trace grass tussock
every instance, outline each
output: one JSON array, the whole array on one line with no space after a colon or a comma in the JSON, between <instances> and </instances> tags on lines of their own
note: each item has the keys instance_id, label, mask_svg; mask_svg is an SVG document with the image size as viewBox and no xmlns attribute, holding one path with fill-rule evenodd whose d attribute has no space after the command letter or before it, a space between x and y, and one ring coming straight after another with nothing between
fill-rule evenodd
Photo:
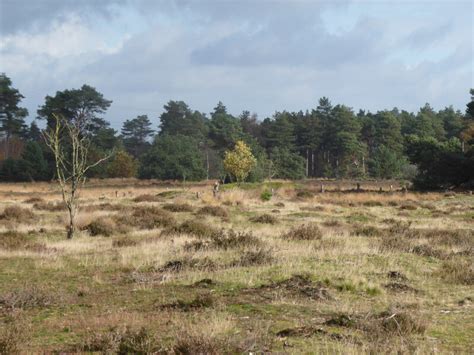
<instances>
[{"instance_id":1,"label":"grass tussock","mask_svg":"<svg viewBox=\"0 0 474 355\"><path fill-rule=\"evenodd\" d=\"M0 233L0 249L9 250L13 251L16 250L26 250L39 252L44 251L48 249L45 245L34 240L32 236L28 234L14 231L8 231L6 232Z\"/></svg>"},{"instance_id":2,"label":"grass tussock","mask_svg":"<svg viewBox=\"0 0 474 355\"><path fill-rule=\"evenodd\" d=\"M45 202L43 198L39 197L32 197L30 198L29 198L25 200L24 199L24 203L30 204L39 203L43 203Z\"/></svg>"},{"instance_id":3,"label":"grass tussock","mask_svg":"<svg viewBox=\"0 0 474 355\"><path fill-rule=\"evenodd\" d=\"M133 197L133 202L139 203L144 202L158 202L161 200L159 196L157 196L149 194L144 194L137 196L134 199Z\"/></svg>"},{"instance_id":4,"label":"grass tussock","mask_svg":"<svg viewBox=\"0 0 474 355\"><path fill-rule=\"evenodd\" d=\"M368 225L359 225L355 226L352 232L355 235L359 236L372 237L376 237L380 236L384 233L383 232L380 228Z\"/></svg>"},{"instance_id":5,"label":"grass tussock","mask_svg":"<svg viewBox=\"0 0 474 355\"><path fill-rule=\"evenodd\" d=\"M424 334L427 328L428 323L421 315L414 311L396 310L389 310L376 314L375 314L360 322L360 327L372 338L383 338L389 336L399 336L404 337L417 334Z\"/></svg>"},{"instance_id":6,"label":"grass tussock","mask_svg":"<svg viewBox=\"0 0 474 355\"><path fill-rule=\"evenodd\" d=\"M171 226L163 230L162 233L164 235L171 235L186 234L197 237L202 238L210 238L213 234L219 233L217 229L208 224L196 219L197 220L189 220L184 222L179 225Z\"/></svg>"},{"instance_id":7,"label":"grass tussock","mask_svg":"<svg viewBox=\"0 0 474 355\"><path fill-rule=\"evenodd\" d=\"M157 271L162 273L167 272L176 273L181 272L185 270L214 270L217 266L215 262L209 258L205 257L206 258L183 257L185 258L171 260L167 262L161 267Z\"/></svg>"},{"instance_id":8,"label":"grass tussock","mask_svg":"<svg viewBox=\"0 0 474 355\"><path fill-rule=\"evenodd\" d=\"M0 323L0 355L20 354L27 347L30 335L29 330L29 326L23 322L16 319L8 320L3 324Z\"/></svg>"},{"instance_id":9,"label":"grass tussock","mask_svg":"<svg viewBox=\"0 0 474 355\"><path fill-rule=\"evenodd\" d=\"M257 248L243 251L238 259L233 262L231 266L249 267L253 266L266 265L271 264L275 260L271 249L263 247L259 247Z\"/></svg>"},{"instance_id":10,"label":"grass tussock","mask_svg":"<svg viewBox=\"0 0 474 355\"><path fill-rule=\"evenodd\" d=\"M119 233L124 232L123 226L119 226L113 218L107 217L100 217L83 227L83 230L85 230L92 236L102 236L109 237Z\"/></svg>"},{"instance_id":11,"label":"grass tussock","mask_svg":"<svg viewBox=\"0 0 474 355\"><path fill-rule=\"evenodd\" d=\"M113 239L112 243L112 247L120 248L125 247L135 246L139 244L139 242L134 238L132 238L128 236L124 237L120 237Z\"/></svg>"},{"instance_id":12,"label":"grass tussock","mask_svg":"<svg viewBox=\"0 0 474 355\"><path fill-rule=\"evenodd\" d=\"M33 204L33 208L37 210L51 212L59 212L64 211L66 210L66 206L62 202L58 202L52 203L54 202L48 202L40 201L42 202L37 202Z\"/></svg>"},{"instance_id":13,"label":"grass tussock","mask_svg":"<svg viewBox=\"0 0 474 355\"><path fill-rule=\"evenodd\" d=\"M220 206L205 206L200 209L199 208L198 214L201 215L207 215L215 217L227 218L228 216L228 211L224 208Z\"/></svg>"},{"instance_id":14,"label":"grass tussock","mask_svg":"<svg viewBox=\"0 0 474 355\"><path fill-rule=\"evenodd\" d=\"M202 294L195 297L195 298L189 301L182 300L180 299L174 302L162 305L160 305L159 309L171 309L186 312L207 308L213 307L215 301L210 294Z\"/></svg>"},{"instance_id":15,"label":"grass tussock","mask_svg":"<svg viewBox=\"0 0 474 355\"><path fill-rule=\"evenodd\" d=\"M254 223L269 224L273 225L278 223L278 219L276 217L269 214L261 214L263 215L256 216L251 218L250 221Z\"/></svg>"},{"instance_id":16,"label":"grass tussock","mask_svg":"<svg viewBox=\"0 0 474 355\"><path fill-rule=\"evenodd\" d=\"M5 208L3 212L0 215L0 220L12 221L15 222L19 223L26 222L24 223L29 222L35 219L35 214L29 209L14 205L13 206L9 206Z\"/></svg>"},{"instance_id":17,"label":"grass tussock","mask_svg":"<svg viewBox=\"0 0 474 355\"><path fill-rule=\"evenodd\" d=\"M141 206L133 209L131 213L123 213L113 217L118 224L125 226L134 227L141 229L154 229L160 227L170 227L176 224L176 221L173 215L169 212L157 207L153 206Z\"/></svg>"},{"instance_id":18,"label":"grass tussock","mask_svg":"<svg viewBox=\"0 0 474 355\"><path fill-rule=\"evenodd\" d=\"M209 238L190 241L185 243L183 247L185 251L197 251L209 249L225 250L236 249L258 248L263 246L263 242L251 233L245 232L237 232L233 230L222 230L212 234Z\"/></svg>"},{"instance_id":19,"label":"grass tussock","mask_svg":"<svg viewBox=\"0 0 474 355\"><path fill-rule=\"evenodd\" d=\"M206 354L209 355L232 354L242 353L243 349L239 347L224 336L219 337L211 333L191 331L188 329L183 329L182 331L174 335L175 343L172 349L172 353L182 355Z\"/></svg>"},{"instance_id":20,"label":"grass tussock","mask_svg":"<svg viewBox=\"0 0 474 355\"><path fill-rule=\"evenodd\" d=\"M22 310L34 308L42 308L50 306L54 303L54 299L51 294L52 293L47 292L42 288L34 286L24 286L24 287L4 293L0 295L0 307L7 310L12 311L20 309Z\"/></svg>"},{"instance_id":21,"label":"grass tussock","mask_svg":"<svg viewBox=\"0 0 474 355\"><path fill-rule=\"evenodd\" d=\"M467 260L462 260L458 258L455 260L448 260L443 263L438 273L445 281L456 284L469 285L474 285L474 262Z\"/></svg>"},{"instance_id":22,"label":"grass tussock","mask_svg":"<svg viewBox=\"0 0 474 355\"><path fill-rule=\"evenodd\" d=\"M282 235L282 238L288 240L307 240L305 241L314 240L320 240L323 236L322 232L317 224L313 223L309 223L307 224L303 224L299 226L295 227L291 229L287 232Z\"/></svg>"},{"instance_id":23,"label":"grass tussock","mask_svg":"<svg viewBox=\"0 0 474 355\"><path fill-rule=\"evenodd\" d=\"M170 204L165 204L161 207L165 210L172 212L192 212L195 210L194 209L190 204L186 203L168 203Z\"/></svg>"},{"instance_id":24,"label":"grass tussock","mask_svg":"<svg viewBox=\"0 0 474 355\"><path fill-rule=\"evenodd\" d=\"M162 350L160 342L155 335L146 328L134 329L127 327L123 328L117 327L111 327L108 331L101 333L92 333L85 339L83 343L77 345L75 351L95 352L106 353L129 354L135 353L141 354L145 354L161 352Z\"/></svg>"}]
</instances>

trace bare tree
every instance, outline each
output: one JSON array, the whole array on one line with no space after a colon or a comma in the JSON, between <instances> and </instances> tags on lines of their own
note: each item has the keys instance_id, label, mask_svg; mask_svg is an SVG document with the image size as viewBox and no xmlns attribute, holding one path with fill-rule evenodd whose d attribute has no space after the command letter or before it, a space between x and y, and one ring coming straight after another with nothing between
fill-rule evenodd
<instances>
[{"instance_id":1,"label":"bare tree","mask_svg":"<svg viewBox=\"0 0 474 355\"><path fill-rule=\"evenodd\" d=\"M55 158L56 172L57 179L61 189L62 197L68 211L69 219L69 223L67 229L67 238L72 239L76 230L76 217L79 207L78 194L80 189L85 183L87 171L108 159L113 154L109 154L98 160L92 163L88 161L88 155L91 142L89 140L85 131L86 122L80 119L72 121L69 121L62 116L53 113L55 121L55 125L42 133L46 143L53 153Z\"/></svg>"}]
</instances>

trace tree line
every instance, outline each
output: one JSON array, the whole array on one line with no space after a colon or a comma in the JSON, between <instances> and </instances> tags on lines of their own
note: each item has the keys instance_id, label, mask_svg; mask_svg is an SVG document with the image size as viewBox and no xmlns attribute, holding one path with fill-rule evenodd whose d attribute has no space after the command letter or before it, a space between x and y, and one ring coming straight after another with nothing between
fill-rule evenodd
<instances>
[{"instance_id":1,"label":"tree line","mask_svg":"<svg viewBox=\"0 0 474 355\"><path fill-rule=\"evenodd\" d=\"M84 131L91 143L88 157L93 161L113 151L112 159L89 170L86 176L99 178L116 177L136 177L146 179L200 180L205 179L233 180L236 176L226 173L223 162L226 153L235 147L236 142L244 142L250 149L255 161L246 181L259 181L270 178L299 179L307 178L402 179L413 181L416 188L431 189L474 186L474 89L470 90L471 97L465 112L454 110L452 106L436 111L427 103L415 113L395 108L374 113L361 110L357 112L343 104L334 104L326 97L321 98L313 110L294 112L275 112L272 116L259 121L257 115L244 110L239 116L231 115L220 101L209 115L192 109L184 101L169 101L155 124L146 114L127 119L118 133L103 117L112 103L93 87L84 84L80 89L66 89L46 98L37 111L37 117L29 126L24 122L29 112L20 106L23 96L5 73L0 75L0 181L39 181L55 179L54 156L45 143L42 132L35 120L44 121L47 129L54 127L57 114L70 121L85 116L87 124Z\"/></svg>"}]
</instances>

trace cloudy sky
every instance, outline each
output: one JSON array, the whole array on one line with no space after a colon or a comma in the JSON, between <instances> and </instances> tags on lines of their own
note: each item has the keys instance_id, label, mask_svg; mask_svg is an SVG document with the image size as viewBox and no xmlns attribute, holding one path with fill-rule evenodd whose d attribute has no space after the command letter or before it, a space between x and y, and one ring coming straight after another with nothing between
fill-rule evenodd
<instances>
[{"instance_id":1,"label":"cloudy sky","mask_svg":"<svg viewBox=\"0 0 474 355\"><path fill-rule=\"evenodd\" d=\"M124 120L140 114L148 114L156 124L164 103L171 99L184 100L194 109L209 113L219 100L225 103L231 113L237 114L245 109L256 113L263 119L277 110L304 110L314 108L320 96L328 96L333 103L344 103L356 109L375 110L394 107L415 110L428 101L437 109L450 105L464 111L469 89L474 86L474 2L450 0L442 1L398 1L222 0L0 0L0 71L6 73L25 96L24 105L30 110L30 119L35 117L37 108L48 94L53 95L58 90L77 88L86 83L95 87L114 103L105 117L118 129Z\"/></svg>"}]
</instances>

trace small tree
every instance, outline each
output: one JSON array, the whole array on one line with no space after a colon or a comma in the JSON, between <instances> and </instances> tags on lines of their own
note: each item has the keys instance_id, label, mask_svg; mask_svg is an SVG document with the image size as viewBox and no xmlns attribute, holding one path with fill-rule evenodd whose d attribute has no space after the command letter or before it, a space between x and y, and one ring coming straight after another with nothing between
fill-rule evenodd
<instances>
[{"instance_id":1,"label":"small tree","mask_svg":"<svg viewBox=\"0 0 474 355\"><path fill-rule=\"evenodd\" d=\"M138 165L137 161L129 154L123 150L116 152L113 158L108 165L107 170L108 176L114 178L129 178L137 176Z\"/></svg>"},{"instance_id":2,"label":"small tree","mask_svg":"<svg viewBox=\"0 0 474 355\"><path fill-rule=\"evenodd\" d=\"M245 180L256 163L256 160L252 153L250 148L242 141L237 141L233 150L225 152L224 165L225 170L236 178L237 182L239 183Z\"/></svg>"},{"instance_id":3,"label":"small tree","mask_svg":"<svg viewBox=\"0 0 474 355\"><path fill-rule=\"evenodd\" d=\"M88 161L88 156L90 145L90 141L87 136L87 132L86 128L89 123L87 119L82 117L70 121L59 115L52 113L56 123L43 133L47 145L54 154L57 179L61 189L62 197L68 211L69 219L69 224L67 228L67 239L73 238L76 228L76 223L75 219L79 208L78 197L79 190L85 183L87 171L108 159L112 155L108 155L92 163Z\"/></svg>"}]
</instances>

